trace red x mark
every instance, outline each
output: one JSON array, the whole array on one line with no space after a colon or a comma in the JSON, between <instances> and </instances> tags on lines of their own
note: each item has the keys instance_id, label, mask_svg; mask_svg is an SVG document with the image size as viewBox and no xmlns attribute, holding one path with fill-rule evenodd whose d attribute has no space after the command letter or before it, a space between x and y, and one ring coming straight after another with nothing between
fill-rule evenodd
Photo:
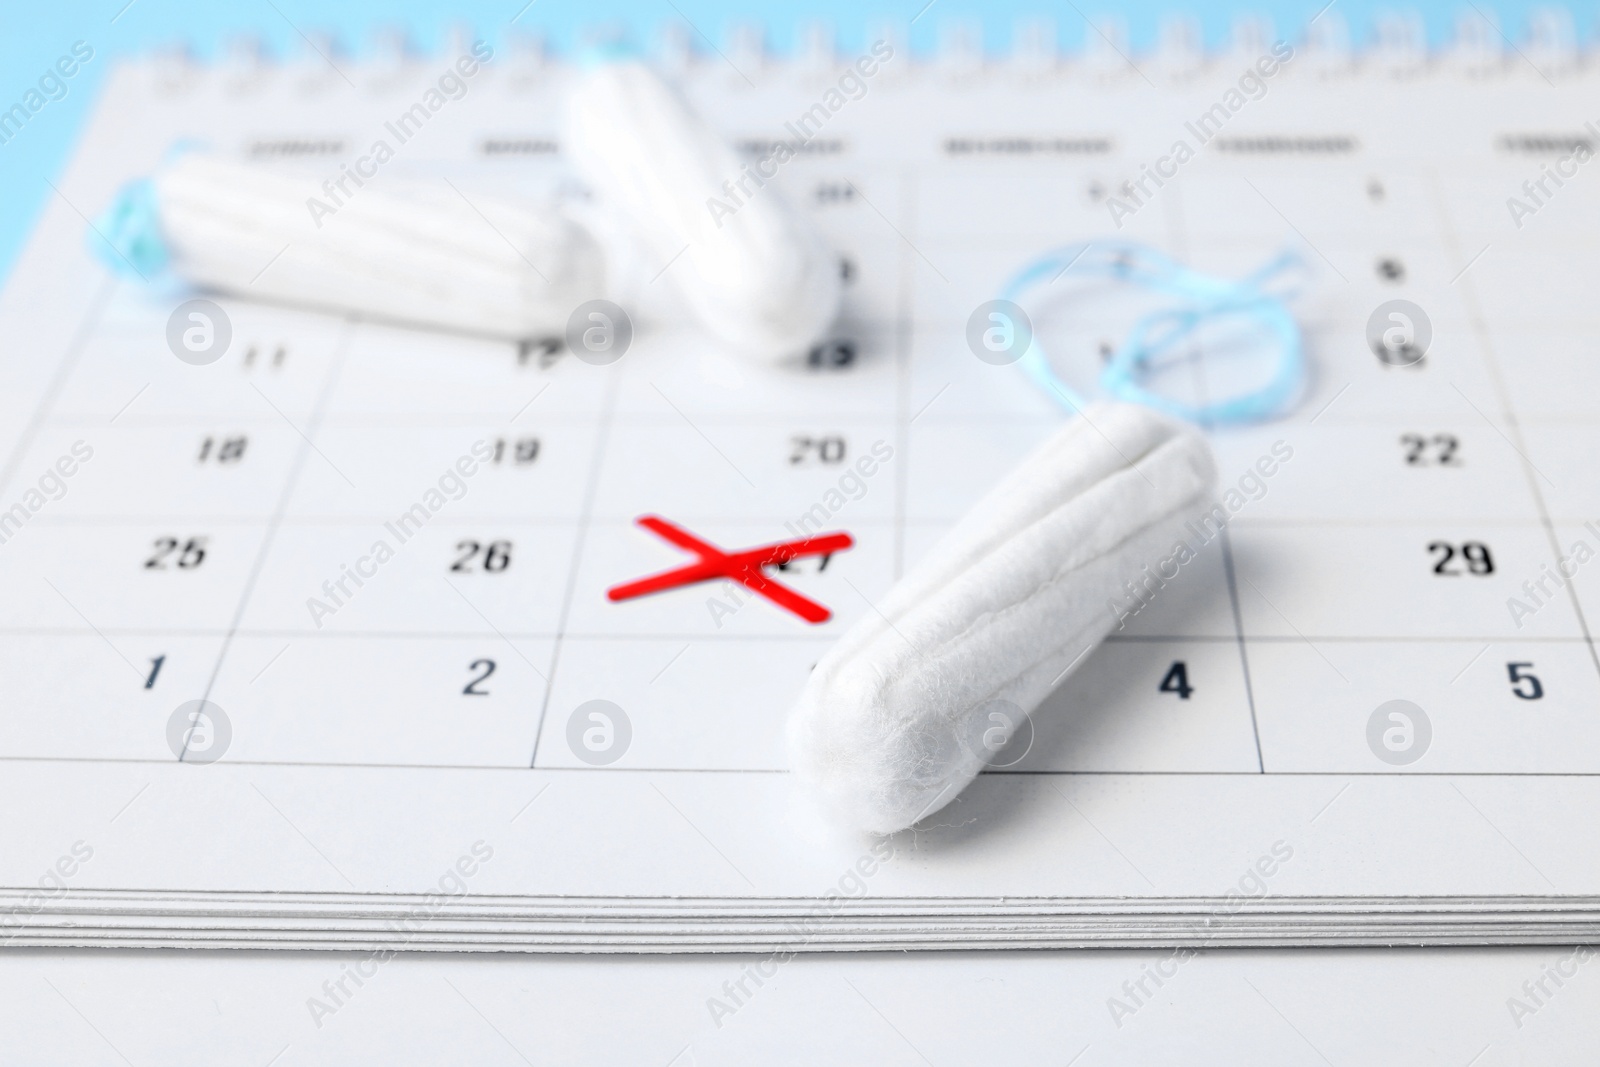
<instances>
[{"instance_id":1,"label":"red x mark","mask_svg":"<svg viewBox=\"0 0 1600 1067\"><path fill-rule=\"evenodd\" d=\"M829 554L853 547L853 540L849 534L841 532L777 543L732 553L728 553L658 516L643 516L636 522L665 540L698 556L696 562L611 588L607 594L609 601L619 601L717 578L728 578L814 624L825 622L832 616L827 608L768 578L761 569L767 566L781 566L795 559Z\"/></svg>"}]
</instances>

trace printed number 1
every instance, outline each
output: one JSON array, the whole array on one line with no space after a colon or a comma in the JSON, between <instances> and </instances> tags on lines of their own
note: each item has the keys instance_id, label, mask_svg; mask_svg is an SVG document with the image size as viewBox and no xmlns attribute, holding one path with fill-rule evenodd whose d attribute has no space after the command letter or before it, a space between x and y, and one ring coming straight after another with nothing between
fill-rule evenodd
<instances>
[{"instance_id":1,"label":"printed number 1","mask_svg":"<svg viewBox=\"0 0 1600 1067\"><path fill-rule=\"evenodd\" d=\"M151 689L154 685L164 663L165 654L156 657L152 657L150 661L152 666L143 688L147 689Z\"/></svg>"},{"instance_id":2,"label":"printed number 1","mask_svg":"<svg viewBox=\"0 0 1600 1067\"><path fill-rule=\"evenodd\" d=\"M1188 681L1185 661L1175 661L1171 665L1158 687L1158 691L1176 693L1180 699L1188 700L1194 690Z\"/></svg>"}]
</instances>

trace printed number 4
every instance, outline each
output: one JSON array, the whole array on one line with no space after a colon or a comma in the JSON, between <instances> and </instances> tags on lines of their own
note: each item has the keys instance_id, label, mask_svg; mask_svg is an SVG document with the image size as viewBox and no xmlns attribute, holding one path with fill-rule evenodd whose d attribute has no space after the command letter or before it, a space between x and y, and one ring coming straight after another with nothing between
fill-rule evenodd
<instances>
[{"instance_id":1,"label":"printed number 4","mask_svg":"<svg viewBox=\"0 0 1600 1067\"><path fill-rule=\"evenodd\" d=\"M1530 662L1513 662L1506 665L1513 694L1523 700L1540 700L1544 694L1544 689L1539 678L1530 672L1534 665Z\"/></svg>"},{"instance_id":2,"label":"printed number 4","mask_svg":"<svg viewBox=\"0 0 1600 1067\"><path fill-rule=\"evenodd\" d=\"M1177 694L1180 699L1188 700L1194 690L1188 681L1186 661L1174 661L1158 686L1158 692L1168 692Z\"/></svg>"}]
</instances>

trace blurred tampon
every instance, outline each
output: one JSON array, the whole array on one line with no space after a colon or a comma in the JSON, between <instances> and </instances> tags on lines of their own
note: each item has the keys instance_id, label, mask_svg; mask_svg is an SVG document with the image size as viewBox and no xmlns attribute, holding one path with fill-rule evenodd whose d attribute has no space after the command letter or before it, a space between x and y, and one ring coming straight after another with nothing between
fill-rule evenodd
<instances>
[{"instance_id":1,"label":"blurred tampon","mask_svg":"<svg viewBox=\"0 0 1600 1067\"><path fill-rule=\"evenodd\" d=\"M181 152L146 181L125 188L97 226L119 254L108 261L148 276L166 269L192 285L233 295L511 339L560 335L576 306L600 295L605 273L600 249L588 233L552 208L543 210L491 197L468 198L450 184L388 178L360 185L353 179L318 184L315 178L232 161L198 151Z\"/></svg>"},{"instance_id":2,"label":"blurred tampon","mask_svg":"<svg viewBox=\"0 0 1600 1067\"><path fill-rule=\"evenodd\" d=\"M629 58L597 62L578 74L567 99L565 142L577 171L596 193L600 208L622 218L704 328L745 355L772 362L804 352L824 335L838 311L840 292L838 266L814 224L766 182L774 175L749 175L732 148L700 119L681 96L646 64Z\"/></svg>"}]
</instances>

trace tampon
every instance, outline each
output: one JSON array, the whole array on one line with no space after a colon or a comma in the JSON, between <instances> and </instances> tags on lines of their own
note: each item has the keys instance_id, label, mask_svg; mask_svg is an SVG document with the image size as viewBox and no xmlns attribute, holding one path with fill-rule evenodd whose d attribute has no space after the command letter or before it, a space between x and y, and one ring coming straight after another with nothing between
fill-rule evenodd
<instances>
[{"instance_id":1,"label":"tampon","mask_svg":"<svg viewBox=\"0 0 1600 1067\"><path fill-rule=\"evenodd\" d=\"M344 168L333 182L229 160L198 150L177 154L148 181L126 188L98 227L120 254L110 262L146 275L165 267L190 284L234 295L512 339L559 336L577 305L601 295L604 278L600 248L587 232L553 209L541 210L488 196L468 196L444 181L426 182L385 176L362 184Z\"/></svg>"},{"instance_id":2,"label":"tampon","mask_svg":"<svg viewBox=\"0 0 1600 1067\"><path fill-rule=\"evenodd\" d=\"M776 156L746 167L728 144L695 114L685 100L650 68L638 60L619 59L593 64L577 75L566 100L565 146L577 171L595 193L600 208L620 217L702 326L743 355L772 362L803 353L825 333L837 313L840 296L839 267L813 223L768 183L779 167Z\"/></svg>"},{"instance_id":3,"label":"tampon","mask_svg":"<svg viewBox=\"0 0 1600 1067\"><path fill-rule=\"evenodd\" d=\"M872 833L890 833L909 826L952 801L985 764L984 736L995 701L1007 701L1029 714L1118 621L1106 605L1126 597L1125 582L1142 577L1146 565L1172 556L1188 521L1200 515L1216 478L1210 448L1198 431L1142 406L1104 402L1090 407L1046 442L975 505L883 599L828 650L816 666L788 722L788 747L795 776L835 824Z\"/></svg>"}]
</instances>

